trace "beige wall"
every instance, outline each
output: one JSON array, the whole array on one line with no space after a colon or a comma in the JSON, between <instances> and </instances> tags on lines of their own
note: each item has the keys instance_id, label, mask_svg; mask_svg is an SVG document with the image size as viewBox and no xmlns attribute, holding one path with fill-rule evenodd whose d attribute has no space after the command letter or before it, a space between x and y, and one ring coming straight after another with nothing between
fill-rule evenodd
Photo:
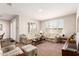
<instances>
[{"instance_id":1,"label":"beige wall","mask_svg":"<svg viewBox=\"0 0 79 59\"><path fill-rule=\"evenodd\" d=\"M2 30L0 31L0 35L4 33L5 33L4 38L9 38L9 21L1 20L0 19L0 24L2 24Z\"/></svg>"},{"instance_id":2,"label":"beige wall","mask_svg":"<svg viewBox=\"0 0 79 59\"><path fill-rule=\"evenodd\" d=\"M69 15L57 18L53 19L49 19L49 20L43 21L41 27L43 28L40 28L44 31L47 25L45 25L49 23L47 22L53 20L58 19L63 19L64 21L64 30L63 31L66 35L68 37L76 31L76 14L72 14L70 15Z\"/></svg>"}]
</instances>

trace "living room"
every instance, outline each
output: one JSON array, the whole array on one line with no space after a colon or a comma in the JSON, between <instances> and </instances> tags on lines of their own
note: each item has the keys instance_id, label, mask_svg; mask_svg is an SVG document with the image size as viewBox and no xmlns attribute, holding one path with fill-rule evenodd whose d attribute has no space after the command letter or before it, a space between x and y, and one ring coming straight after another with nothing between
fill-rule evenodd
<instances>
[{"instance_id":1,"label":"living room","mask_svg":"<svg viewBox=\"0 0 79 59\"><path fill-rule=\"evenodd\" d=\"M6 56L18 56L16 55L23 56L58 56L67 55L66 52L68 51L64 51L64 53L62 50L65 45L67 45L66 41L67 42L73 42L71 43L75 42L75 46L77 46L75 50L76 50L77 50L78 47L78 36L77 36L76 40L75 38L71 39L72 35L73 37L75 36L76 38L75 33L78 35L78 33L77 33L79 30L78 21L79 23L78 18L79 10L78 6L79 4L73 3L69 4L71 3L65 3L67 4L61 3L62 4L54 3L56 4L50 3L45 3L47 4L41 3L0 3L0 31L1 41L0 39L1 45L1 55ZM77 53L77 51L76 52L74 55L79 55L79 53ZM71 51L68 53L70 55L73 53L70 53ZM69 41L67 40L72 39ZM72 50L74 48L70 49Z\"/></svg>"}]
</instances>

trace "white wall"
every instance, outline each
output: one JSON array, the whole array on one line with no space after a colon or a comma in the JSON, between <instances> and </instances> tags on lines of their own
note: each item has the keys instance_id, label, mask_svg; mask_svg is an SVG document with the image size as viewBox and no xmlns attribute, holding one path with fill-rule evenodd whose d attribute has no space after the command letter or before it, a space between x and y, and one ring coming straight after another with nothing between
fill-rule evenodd
<instances>
[{"instance_id":1,"label":"white wall","mask_svg":"<svg viewBox=\"0 0 79 59\"><path fill-rule=\"evenodd\" d=\"M64 23L65 27L64 25L64 31L67 35L68 36L72 35L75 31L76 33L76 15L71 15L67 16L62 19L64 19Z\"/></svg>"},{"instance_id":2,"label":"white wall","mask_svg":"<svg viewBox=\"0 0 79 59\"><path fill-rule=\"evenodd\" d=\"M49 23L47 22L53 20L58 19L63 19L64 21L64 30L63 31L66 35L68 37L76 31L76 14L71 14L73 15L69 15L57 18L53 19L49 19L49 20L43 21L41 27L43 28L40 28L44 31L47 25L45 25Z\"/></svg>"},{"instance_id":3,"label":"white wall","mask_svg":"<svg viewBox=\"0 0 79 59\"><path fill-rule=\"evenodd\" d=\"M0 19L0 24L2 24L2 31L0 31L0 35L4 33L5 33L4 38L9 38L9 21L1 20Z\"/></svg>"}]
</instances>

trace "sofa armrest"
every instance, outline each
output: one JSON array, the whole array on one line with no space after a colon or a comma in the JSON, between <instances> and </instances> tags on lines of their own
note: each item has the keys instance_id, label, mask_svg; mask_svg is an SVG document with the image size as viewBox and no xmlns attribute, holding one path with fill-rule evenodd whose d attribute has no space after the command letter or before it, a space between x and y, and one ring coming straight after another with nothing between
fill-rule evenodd
<instances>
[{"instance_id":1,"label":"sofa armrest","mask_svg":"<svg viewBox=\"0 0 79 59\"><path fill-rule=\"evenodd\" d=\"M2 55L7 56L17 56L15 55L23 54L23 51L18 47L17 46L14 50L7 52Z\"/></svg>"},{"instance_id":2,"label":"sofa armrest","mask_svg":"<svg viewBox=\"0 0 79 59\"><path fill-rule=\"evenodd\" d=\"M2 48L3 52L4 53L8 52L14 49L15 49L15 45L10 45Z\"/></svg>"}]
</instances>

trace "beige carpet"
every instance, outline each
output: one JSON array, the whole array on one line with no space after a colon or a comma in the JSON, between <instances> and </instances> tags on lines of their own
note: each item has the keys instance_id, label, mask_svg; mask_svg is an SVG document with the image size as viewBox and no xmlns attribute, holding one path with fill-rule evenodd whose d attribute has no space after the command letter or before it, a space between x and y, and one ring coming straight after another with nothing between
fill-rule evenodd
<instances>
[{"instance_id":1,"label":"beige carpet","mask_svg":"<svg viewBox=\"0 0 79 59\"><path fill-rule=\"evenodd\" d=\"M38 45L37 44L38 52L38 56L61 56L62 54L62 50L61 50L64 44L56 43L46 42L44 42L42 43Z\"/></svg>"}]
</instances>

